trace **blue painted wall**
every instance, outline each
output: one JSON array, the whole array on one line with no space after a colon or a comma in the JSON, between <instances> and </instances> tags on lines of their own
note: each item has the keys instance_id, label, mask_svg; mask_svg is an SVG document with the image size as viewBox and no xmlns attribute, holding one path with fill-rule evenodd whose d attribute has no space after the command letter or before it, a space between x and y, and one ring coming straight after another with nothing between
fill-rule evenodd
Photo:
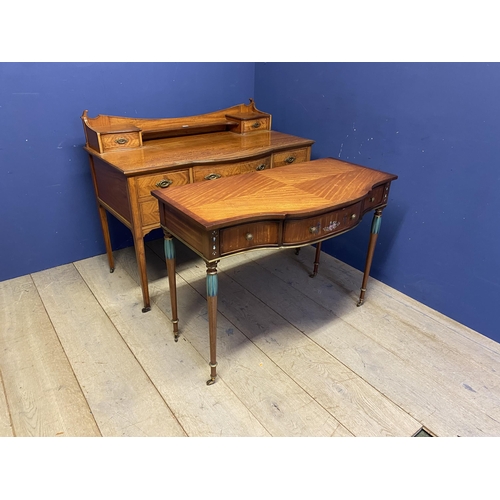
<instances>
[{"instance_id":1,"label":"blue painted wall","mask_svg":"<svg viewBox=\"0 0 500 500\"><path fill-rule=\"evenodd\" d=\"M87 155L82 148L85 141L80 117L84 109L89 109L89 115L106 114L143 117L159 117L182 116L204 113L247 102L254 92L254 63L0 63L0 281L63 264L105 252L97 211ZM114 249L132 245L131 232L111 216L110 228Z\"/></svg>"},{"instance_id":2,"label":"blue painted wall","mask_svg":"<svg viewBox=\"0 0 500 500\"><path fill-rule=\"evenodd\" d=\"M500 210L496 199L500 189L500 64L465 63L257 63L255 72L256 104L273 115L273 128L317 140L313 150L313 158L330 156L399 174L391 189L389 207L385 210L372 271L374 277L495 340L500 342ZM359 269L363 269L371 215L355 230L323 245L325 250Z\"/></svg>"}]
</instances>

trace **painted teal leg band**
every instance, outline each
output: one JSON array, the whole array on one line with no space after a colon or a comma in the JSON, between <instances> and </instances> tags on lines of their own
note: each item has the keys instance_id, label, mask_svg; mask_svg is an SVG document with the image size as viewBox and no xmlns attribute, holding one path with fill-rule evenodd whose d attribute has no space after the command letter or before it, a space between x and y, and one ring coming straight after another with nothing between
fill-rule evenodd
<instances>
[{"instance_id":1,"label":"painted teal leg band","mask_svg":"<svg viewBox=\"0 0 500 500\"><path fill-rule=\"evenodd\" d=\"M379 216L375 216L373 220L372 225L371 232L374 234L378 234L380 230L381 224L381 217Z\"/></svg>"},{"instance_id":2,"label":"painted teal leg band","mask_svg":"<svg viewBox=\"0 0 500 500\"><path fill-rule=\"evenodd\" d=\"M164 247L165 255L166 259L174 259L175 257L175 248L174 246L173 239L165 239L164 242Z\"/></svg>"},{"instance_id":3,"label":"painted teal leg band","mask_svg":"<svg viewBox=\"0 0 500 500\"><path fill-rule=\"evenodd\" d=\"M212 297L217 296L218 290L218 278L217 274L207 274L206 284L207 286L207 296Z\"/></svg>"}]
</instances>

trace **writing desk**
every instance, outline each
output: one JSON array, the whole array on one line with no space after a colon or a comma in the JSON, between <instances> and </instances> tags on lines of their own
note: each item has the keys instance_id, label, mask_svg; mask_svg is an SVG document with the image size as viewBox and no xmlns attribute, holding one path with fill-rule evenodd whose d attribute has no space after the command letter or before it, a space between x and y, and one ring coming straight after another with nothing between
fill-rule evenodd
<instances>
[{"instance_id":1,"label":"writing desk","mask_svg":"<svg viewBox=\"0 0 500 500\"><path fill-rule=\"evenodd\" d=\"M114 261L106 213L112 214L132 231L143 297L143 313L151 309L146 268L144 237L153 230L160 227L157 201L151 195L151 190L159 188L167 191L176 186L201 182L205 186L222 177L233 176L253 171L260 171L309 160L313 141L271 130L271 115L257 109L253 100L248 104L242 104L221 110L195 116L155 119L101 115L91 118L85 110L82 117L91 170L110 271L114 272Z\"/></svg>"},{"instance_id":2,"label":"writing desk","mask_svg":"<svg viewBox=\"0 0 500 500\"><path fill-rule=\"evenodd\" d=\"M258 248L298 247L319 242L339 235L356 227L366 212L375 210L358 306L363 303L375 246L381 223L382 210L387 204L390 185L398 176L334 159L326 158L289 166L220 179L207 185L196 184L175 187L168 191L154 190L151 194L158 199L160 222L164 232L166 261L171 299L173 329L176 341L179 337L173 236L183 242L205 260L207 268L206 277L210 348L210 378L206 384L214 383L216 376L216 330L218 285L217 264L221 258Z\"/></svg>"}]
</instances>

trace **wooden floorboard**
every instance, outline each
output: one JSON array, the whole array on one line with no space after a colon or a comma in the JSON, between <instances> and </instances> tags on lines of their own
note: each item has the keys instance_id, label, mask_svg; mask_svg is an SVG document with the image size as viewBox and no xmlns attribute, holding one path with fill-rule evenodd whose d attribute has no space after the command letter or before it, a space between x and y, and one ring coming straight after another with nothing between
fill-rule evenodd
<instances>
[{"instance_id":1,"label":"wooden floorboard","mask_svg":"<svg viewBox=\"0 0 500 500\"><path fill-rule=\"evenodd\" d=\"M155 387L78 272L72 263L37 273L32 276L45 306L74 371L79 381L83 392L103 436L184 436L185 432Z\"/></svg>"},{"instance_id":2,"label":"wooden floorboard","mask_svg":"<svg viewBox=\"0 0 500 500\"><path fill-rule=\"evenodd\" d=\"M309 314L319 318L326 309L363 334L365 342L370 342L372 347L366 351L372 360L376 349L383 349L377 357L377 375L371 378L367 371L363 376L382 391L391 387L384 380L378 381L379 374L383 373L387 380L400 380L401 387L394 386L388 394L391 399L398 402L425 425L442 435L487 435L498 432L500 392L498 388L499 366L491 341L444 317L435 325L437 316L430 308L420 305L423 328L416 320L408 321L408 311L416 302L380 283L374 288L375 280L370 280L366 303L361 308L355 307L359 292L359 279L356 287L352 286L350 294L346 294L346 278L339 280L334 260L326 258L327 266L320 267L321 271L313 280L309 278L296 263L296 256L287 250L278 252L242 255L242 260L250 259L281 279L281 284L266 277L270 289L282 291L291 286L296 292L287 295L287 299L295 295L296 301L291 309L286 309L281 303L273 305L293 314L292 321L298 323ZM305 269L313 258L313 248L306 248L301 261ZM390 293L397 297L400 307L396 307L393 301L390 313L384 306ZM467 331L468 337L459 334L451 335L446 323L452 323L452 328ZM248 288L255 273L250 272L241 277ZM398 400L398 395L404 395L407 389L411 389L411 401ZM469 350L463 347L463 339L474 338ZM468 355L470 351L484 354L483 364L480 356L476 359ZM410 403L419 402L418 395L422 404L422 413ZM440 417L441 413L448 414L449 425ZM244 272L245 267L239 266L234 272ZM346 357L346 362L355 369L365 369L349 363ZM431 415L425 416L427 409L432 409ZM403 320L398 314L403 309ZM341 282L344 287L338 285L337 280ZM275 297L283 296L278 292ZM303 327L309 328L310 322ZM380 293L385 287L385 294Z\"/></svg>"},{"instance_id":3,"label":"wooden floorboard","mask_svg":"<svg viewBox=\"0 0 500 500\"><path fill-rule=\"evenodd\" d=\"M229 277L230 273L220 272L220 280L219 311L274 363L309 394L329 413L340 421L349 431L358 436L408 436L418 431L421 426L419 422L415 420L313 341L263 302ZM180 276L188 282L202 295L205 287L205 271L201 262L199 266L194 265L186 266L179 271ZM246 263L247 268L253 267L251 263ZM220 268L225 269L223 263Z\"/></svg>"},{"instance_id":4,"label":"wooden floorboard","mask_svg":"<svg viewBox=\"0 0 500 500\"><path fill-rule=\"evenodd\" d=\"M100 433L79 384L42 302L35 284L29 275L0 283L0 369L5 393L6 407L8 404L12 426L9 432L7 418L1 418L3 432L17 436L99 436Z\"/></svg>"},{"instance_id":5,"label":"wooden floorboard","mask_svg":"<svg viewBox=\"0 0 500 500\"><path fill-rule=\"evenodd\" d=\"M438 436L500 436L500 345L371 278L364 306L355 307L362 273L323 253L318 276L309 279L315 249L305 246L297 256L293 250L257 251L221 260L219 267L218 342L218 380L212 387L205 386L208 375L208 323L205 295L205 265L197 256L178 243L177 281L181 338L175 343L173 338L168 284L161 239L146 245L152 309L142 314L142 298L133 248L115 251L116 271L110 275L106 257L102 255L0 283L0 436L306 436L412 436L423 427Z\"/></svg>"},{"instance_id":6,"label":"wooden floorboard","mask_svg":"<svg viewBox=\"0 0 500 500\"><path fill-rule=\"evenodd\" d=\"M266 356L223 316L219 314L218 323L218 370L220 374L218 380L224 382L263 425L272 436L327 436L348 434L334 417L322 408L313 398ZM205 367L198 372L198 383L202 386L209 375L208 360L209 349L207 332L208 324L206 301L201 295L179 276L178 289L179 317L185 318L182 329L182 336L188 340L205 360ZM170 317L170 300L168 294L164 293L168 288L163 262L159 259L155 260L153 252L148 253L148 275L150 279L152 302ZM125 266L138 282L136 267L130 252L121 252L117 255L116 264ZM189 261L185 266L179 265L178 270L181 274L184 267L192 267L193 263Z\"/></svg>"},{"instance_id":7,"label":"wooden floorboard","mask_svg":"<svg viewBox=\"0 0 500 500\"><path fill-rule=\"evenodd\" d=\"M207 364L200 354L183 337L178 343L174 342L169 319L159 308L153 306L151 311L145 314L141 312L140 302L142 298L140 289L125 269L124 260L131 260L130 265L135 267L135 259L132 252L124 251L118 256L119 262L111 280L107 271L108 265L106 255L74 263L78 270L115 326L119 331L136 358L146 372L189 436L265 436L269 434L229 388L223 382L214 386L208 390L201 377L207 370ZM168 287L164 290L168 295Z\"/></svg>"}]
</instances>

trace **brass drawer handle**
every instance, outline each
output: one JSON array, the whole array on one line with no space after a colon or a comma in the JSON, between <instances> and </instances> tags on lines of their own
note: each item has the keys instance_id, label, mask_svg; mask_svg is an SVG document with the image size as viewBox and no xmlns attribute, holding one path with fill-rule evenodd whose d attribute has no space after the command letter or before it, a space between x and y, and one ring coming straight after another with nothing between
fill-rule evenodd
<instances>
[{"instance_id":1,"label":"brass drawer handle","mask_svg":"<svg viewBox=\"0 0 500 500\"><path fill-rule=\"evenodd\" d=\"M253 239L253 235L250 233L246 233L245 237L247 241L252 241Z\"/></svg>"},{"instance_id":2,"label":"brass drawer handle","mask_svg":"<svg viewBox=\"0 0 500 500\"><path fill-rule=\"evenodd\" d=\"M286 164L287 163L290 164L294 162L296 158L295 156L290 156L285 159Z\"/></svg>"},{"instance_id":3,"label":"brass drawer handle","mask_svg":"<svg viewBox=\"0 0 500 500\"><path fill-rule=\"evenodd\" d=\"M372 203L375 201L375 197L372 197L368 200Z\"/></svg>"},{"instance_id":4,"label":"brass drawer handle","mask_svg":"<svg viewBox=\"0 0 500 500\"><path fill-rule=\"evenodd\" d=\"M124 138L120 138L115 140L116 143L122 145L128 143L128 139Z\"/></svg>"},{"instance_id":5,"label":"brass drawer handle","mask_svg":"<svg viewBox=\"0 0 500 500\"><path fill-rule=\"evenodd\" d=\"M309 228L309 232L312 234L318 234L319 232L319 224L315 225L317 226L312 226Z\"/></svg>"},{"instance_id":6,"label":"brass drawer handle","mask_svg":"<svg viewBox=\"0 0 500 500\"><path fill-rule=\"evenodd\" d=\"M162 188L166 188L170 186L173 182L172 180L167 179L163 179L155 184L157 187Z\"/></svg>"},{"instance_id":7,"label":"brass drawer handle","mask_svg":"<svg viewBox=\"0 0 500 500\"><path fill-rule=\"evenodd\" d=\"M213 180L217 179L221 177L221 174L213 173L210 174L204 177L205 180Z\"/></svg>"},{"instance_id":8,"label":"brass drawer handle","mask_svg":"<svg viewBox=\"0 0 500 500\"><path fill-rule=\"evenodd\" d=\"M353 214L349 217L353 220L356 219L357 215L355 214Z\"/></svg>"},{"instance_id":9,"label":"brass drawer handle","mask_svg":"<svg viewBox=\"0 0 500 500\"><path fill-rule=\"evenodd\" d=\"M266 165L264 164L262 164L256 167L257 172L258 171L261 171L265 169L266 167Z\"/></svg>"},{"instance_id":10,"label":"brass drawer handle","mask_svg":"<svg viewBox=\"0 0 500 500\"><path fill-rule=\"evenodd\" d=\"M256 128L255 129L260 127L261 125L261 123L257 121L258 122L254 122L252 125L252 128Z\"/></svg>"}]
</instances>

